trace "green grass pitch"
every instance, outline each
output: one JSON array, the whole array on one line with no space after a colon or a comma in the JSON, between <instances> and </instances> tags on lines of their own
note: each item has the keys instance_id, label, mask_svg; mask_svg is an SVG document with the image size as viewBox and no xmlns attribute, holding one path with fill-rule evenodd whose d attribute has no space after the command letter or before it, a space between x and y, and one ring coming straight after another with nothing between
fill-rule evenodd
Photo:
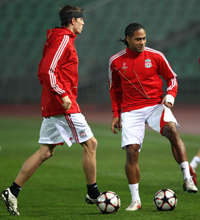
<instances>
[{"instance_id":1,"label":"green grass pitch","mask_svg":"<svg viewBox=\"0 0 200 220\"><path fill-rule=\"evenodd\" d=\"M85 204L84 199L86 191L85 180L82 170L82 149L78 144L74 144L70 149L66 145L57 147L54 157L42 165L39 169L25 185L19 196L19 209L22 215L17 219L24 220L107 220L123 220L166 220L170 219L183 220L199 220L200 216L200 195L183 192L182 186L183 182L179 166L176 163L172 156L168 141L157 133L147 130L142 150L139 159L141 171L140 194L142 202L142 210L135 212L126 212L125 209L130 203L130 195L127 182L124 171L125 153L120 147L120 135L116 135L112 134L109 125L98 125L92 124L91 126L99 144L97 152L97 182L101 191L113 190L121 197L121 208L116 214L106 215L100 214L95 206ZM38 147L37 141L41 122L39 118L0 118L0 191L11 184L25 159L35 151ZM176 210L169 212L160 212L155 209L153 202L153 196L155 192L162 188L166 187L176 191L178 198L178 204ZM199 148L200 137L193 135L181 135L187 147L189 161ZM14 218L13 216L9 216L1 201L0 204L0 219L5 220Z\"/></svg>"}]
</instances>

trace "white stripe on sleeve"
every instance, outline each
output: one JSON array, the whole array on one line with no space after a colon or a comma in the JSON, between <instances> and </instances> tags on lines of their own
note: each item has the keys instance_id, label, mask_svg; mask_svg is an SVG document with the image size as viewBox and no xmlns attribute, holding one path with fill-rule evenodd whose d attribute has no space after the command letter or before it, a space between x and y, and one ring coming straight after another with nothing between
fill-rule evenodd
<instances>
[{"instance_id":1,"label":"white stripe on sleeve","mask_svg":"<svg viewBox=\"0 0 200 220\"><path fill-rule=\"evenodd\" d=\"M69 41L69 37L68 35L64 35L61 43L55 55L54 56L52 63L51 63L49 71L50 81L51 86L55 91L56 92L61 95L61 94L65 93L65 90L61 89L58 85L56 81L55 70L58 62L64 50L67 45L67 44Z\"/></svg>"}]
</instances>

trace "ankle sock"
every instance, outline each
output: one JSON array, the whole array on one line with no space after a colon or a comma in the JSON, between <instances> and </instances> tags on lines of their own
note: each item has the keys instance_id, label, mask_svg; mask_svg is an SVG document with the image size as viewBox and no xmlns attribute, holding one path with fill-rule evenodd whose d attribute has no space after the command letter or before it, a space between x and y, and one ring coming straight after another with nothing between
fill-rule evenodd
<instances>
[{"instance_id":1,"label":"ankle sock","mask_svg":"<svg viewBox=\"0 0 200 220\"><path fill-rule=\"evenodd\" d=\"M13 182L11 186L10 185L10 190L13 195L17 198L20 191L21 191L21 187L14 182Z\"/></svg>"},{"instance_id":2,"label":"ankle sock","mask_svg":"<svg viewBox=\"0 0 200 220\"><path fill-rule=\"evenodd\" d=\"M92 184L88 184L87 186L87 190L88 194L92 199L96 199L100 194L98 187L96 183Z\"/></svg>"},{"instance_id":3,"label":"ankle sock","mask_svg":"<svg viewBox=\"0 0 200 220\"><path fill-rule=\"evenodd\" d=\"M188 161L185 161L181 163L180 166L183 174L184 180L186 179L190 179L191 177L189 169L189 165Z\"/></svg>"},{"instance_id":4,"label":"ankle sock","mask_svg":"<svg viewBox=\"0 0 200 220\"><path fill-rule=\"evenodd\" d=\"M137 184L129 184L129 188L131 193L132 203L133 201L137 201L141 202L139 194L139 183L135 183Z\"/></svg>"}]
</instances>

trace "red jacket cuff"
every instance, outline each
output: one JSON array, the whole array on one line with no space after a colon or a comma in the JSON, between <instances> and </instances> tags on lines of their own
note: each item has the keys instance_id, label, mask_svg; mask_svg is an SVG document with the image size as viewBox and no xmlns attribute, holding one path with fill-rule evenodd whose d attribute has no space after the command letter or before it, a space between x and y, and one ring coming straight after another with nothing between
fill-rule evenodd
<instances>
[{"instance_id":1,"label":"red jacket cuff","mask_svg":"<svg viewBox=\"0 0 200 220\"><path fill-rule=\"evenodd\" d=\"M120 113L118 111L114 111L116 112L113 112L113 118L115 118L120 116Z\"/></svg>"},{"instance_id":2,"label":"red jacket cuff","mask_svg":"<svg viewBox=\"0 0 200 220\"><path fill-rule=\"evenodd\" d=\"M69 95L68 94L66 91L65 93L64 93L60 95L62 98Z\"/></svg>"}]
</instances>

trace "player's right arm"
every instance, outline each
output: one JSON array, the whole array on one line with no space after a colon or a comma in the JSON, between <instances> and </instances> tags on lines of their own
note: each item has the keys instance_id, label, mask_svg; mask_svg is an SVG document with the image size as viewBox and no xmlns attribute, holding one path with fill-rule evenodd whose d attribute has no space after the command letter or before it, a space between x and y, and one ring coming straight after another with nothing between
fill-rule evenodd
<instances>
[{"instance_id":1,"label":"player's right arm","mask_svg":"<svg viewBox=\"0 0 200 220\"><path fill-rule=\"evenodd\" d=\"M121 108L122 95L121 86L121 81L120 77L117 72L117 70L116 72L112 63L110 63L109 70L109 88L111 100L112 106L113 116L112 127L112 131L113 133L117 133L117 130L120 130L121 126L120 118Z\"/></svg>"},{"instance_id":2,"label":"player's right arm","mask_svg":"<svg viewBox=\"0 0 200 220\"><path fill-rule=\"evenodd\" d=\"M67 96L63 96L65 97L61 97L62 103L61 102L62 107L66 110L69 110L71 107L72 103L69 97Z\"/></svg>"},{"instance_id":3,"label":"player's right arm","mask_svg":"<svg viewBox=\"0 0 200 220\"><path fill-rule=\"evenodd\" d=\"M114 134L118 133L119 130L120 132L121 128L121 121L119 117L114 117L112 121L111 127L112 131Z\"/></svg>"}]
</instances>

